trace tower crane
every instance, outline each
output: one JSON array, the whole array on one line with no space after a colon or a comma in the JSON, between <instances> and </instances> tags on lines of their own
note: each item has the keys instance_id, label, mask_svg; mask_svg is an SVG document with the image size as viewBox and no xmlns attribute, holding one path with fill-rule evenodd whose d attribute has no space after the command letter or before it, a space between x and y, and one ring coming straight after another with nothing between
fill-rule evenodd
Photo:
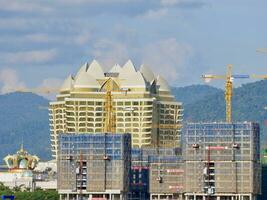
<instances>
[{"instance_id":1,"label":"tower crane","mask_svg":"<svg viewBox=\"0 0 267 200\"><path fill-rule=\"evenodd\" d=\"M105 113L104 124L104 130L105 132L114 133L116 129L115 113L114 112L112 96L112 91L117 91L115 85L116 84L112 78L110 78L106 80L101 89L105 89L106 92L105 97L105 105L104 109Z\"/></svg>"},{"instance_id":2,"label":"tower crane","mask_svg":"<svg viewBox=\"0 0 267 200\"><path fill-rule=\"evenodd\" d=\"M232 121L232 104L233 86L233 80L236 79L243 79L254 78L267 79L267 75L244 75L238 74L234 75L232 74L232 70L233 66L230 64L228 65L227 66L227 73L224 75L202 75L202 79L203 78L205 82L209 82L213 79L221 79L225 80L225 93L226 111L226 122L231 123Z\"/></svg>"}]
</instances>

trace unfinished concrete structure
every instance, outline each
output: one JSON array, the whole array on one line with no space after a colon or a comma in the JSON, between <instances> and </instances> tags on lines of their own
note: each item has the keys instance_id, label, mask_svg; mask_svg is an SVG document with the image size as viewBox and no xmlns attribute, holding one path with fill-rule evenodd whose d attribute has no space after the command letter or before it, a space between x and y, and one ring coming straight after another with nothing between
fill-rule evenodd
<instances>
[{"instance_id":1,"label":"unfinished concrete structure","mask_svg":"<svg viewBox=\"0 0 267 200\"><path fill-rule=\"evenodd\" d=\"M246 122L240 123L224 123L189 123L185 125L183 134L184 138L183 143L183 155L185 162L185 199L190 200L197 200L201 199L212 200L255 200L257 195L261 193L261 171L260 158L259 125L255 123Z\"/></svg>"},{"instance_id":2,"label":"unfinished concrete structure","mask_svg":"<svg viewBox=\"0 0 267 200\"><path fill-rule=\"evenodd\" d=\"M147 148L143 149L132 149L132 166L130 182L131 184L129 198L132 200L165 199L180 199L182 198L184 179L184 171L183 167L184 165L181 154L181 148Z\"/></svg>"},{"instance_id":3,"label":"unfinished concrete structure","mask_svg":"<svg viewBox=\"0 0 267 200\"><path fill-rule=\"evenodd\" d=\"M183 199L183 194L185 181L184 168L184 163L181 155L176 155L176 151L171 151L171 149L165 150L165 152L155 156L151 156L149 160L150 164L149 188L150 198L152 200L163 200L167 199L170 200L172 199L179 200Z\"/></svg>"},{"instance_id":4,"label":"unfinished concrete structure","mask_svg":"<svg viewBox=\"0 0 267 200\"><path fill-rule=\"evenodd\" d=\"M129 189L129 179L131 156L131 134L104 134L61 134L59 140L58 165L58 191L62 200L77 199L89 199L126 200Z\"/></svg>"}]
</instances>

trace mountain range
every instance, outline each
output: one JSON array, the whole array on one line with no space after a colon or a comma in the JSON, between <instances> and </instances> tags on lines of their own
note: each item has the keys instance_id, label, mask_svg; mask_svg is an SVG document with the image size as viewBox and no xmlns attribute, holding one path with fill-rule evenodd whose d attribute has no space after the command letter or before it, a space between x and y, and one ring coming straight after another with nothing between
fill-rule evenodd
<instances>
[{"instance_id":1,"label":"mountain range","mask_svg":"<svg viewBox=\"0 0 267 200\"><path fill-rule=\"evenodd\" d=\"M47 99L32 93L12 93L8 94L0 95L0 147L0 158L2 158L6 155L15 153L19 149L22 142L29 153L38 155L43 160L51 159L50 146L50 139L48 113L47 109L49 102ZM173 87L172 91L178 101L183 102L184 112L184 122L211 121L225 121L225 111L224 90L206 85L190 85L192 86L180 87ZM264 108L267 104L267 80L260 81L246 84L234 89L233 94L233 121L255 121L260 123L261 127L261 142L265 145L267 137L267 124L265 123L267 118L267 112Z\"/></svg>"}]
</instances>

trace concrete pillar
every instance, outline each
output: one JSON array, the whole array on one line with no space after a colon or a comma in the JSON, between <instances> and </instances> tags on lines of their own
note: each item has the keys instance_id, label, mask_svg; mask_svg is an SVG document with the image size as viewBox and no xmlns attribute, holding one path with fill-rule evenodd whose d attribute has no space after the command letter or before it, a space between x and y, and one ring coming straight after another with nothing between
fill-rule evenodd
<instances>
[{"instance_id":1,"label":"concrete pillar","mask_svg":"<svg viewBox=\"0 0 267 200\"><path fill-rule=\"evenodd\" d=\"M220 196L216 196L218 197L215 199L220 200Z\"/></svg>"},{"instance_id":2,"label":"concrete pillar","mask_svg":"<svg viewBox=\"0 0 267 200\"><path fill-rule=\"evenodd\" d=\"M203 195L203 200L206 200L206 196Z\"/></svg>"},{"instance_id":3,"label":"concrete pillar","mask_svg":"<svg viewBox=\"0 0 267 200\"><path fill-rule=\"evenodd\" d=\"M194 193L194 200L196 200L196 195Z\"/></svg>"},{"instance_id":4,"label":"concrete pillar","mask_svg":"<svg viewBox=\"0 0 267 200\"><path fill-rule=\"evenodd\" d=\"M67 196L67 200L70 200L69 195L68 193Z\"/></svg>"}]
</instances>

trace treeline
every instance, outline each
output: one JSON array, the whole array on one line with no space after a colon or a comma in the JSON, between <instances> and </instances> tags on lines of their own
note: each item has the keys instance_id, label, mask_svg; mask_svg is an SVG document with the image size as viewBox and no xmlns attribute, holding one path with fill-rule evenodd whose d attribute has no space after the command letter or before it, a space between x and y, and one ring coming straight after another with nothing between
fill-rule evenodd
<instances>
[{"instance_id":1,"label":"treeline","mask_svg":"<svg viewBox=\"0 0 267 200\"><path fill-rule=\"evenodd\" d=\"M22 188L18 186L17 186L12 189L11 189L3 184L4 183L0 183L0 196L5 195L14 195L16 200L59 200L59 196L57 192L58 191L50 190L46 190L38 189L38 187L35 191L31 192L30 191L28 187L26 190L22 190Z\"/></svg>"}]
</instances>

